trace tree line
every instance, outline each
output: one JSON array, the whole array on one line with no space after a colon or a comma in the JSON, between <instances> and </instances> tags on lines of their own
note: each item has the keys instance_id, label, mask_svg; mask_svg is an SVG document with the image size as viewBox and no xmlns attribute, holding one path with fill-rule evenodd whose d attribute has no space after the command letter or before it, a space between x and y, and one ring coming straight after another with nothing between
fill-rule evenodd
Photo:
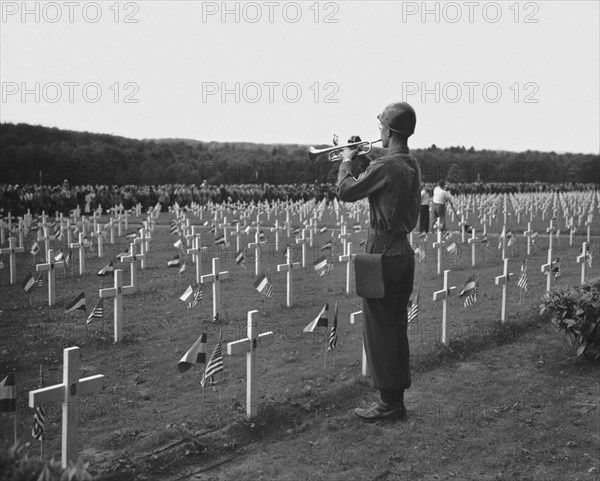
<instances>
[{"instance_id":1,"label":"tree line","mask_svg":"<svg viewBox=\"0 0 600 481\"><path fill-rule=\"evenodd\" d=\"M151 139L137 140L113 135L71 131L26 124L1 123L0 128L0 184L38 184L55 185L67 180L72 185L128 185L201 184L205 181L212 185L229 184L289 184L325 183L335 181L337 166L324 159L312 164L307 157L307 145L233 143L206 142L184 139ZM516 152L468 149L462 146L439 148L434 145L428 148L411 150L422 166L423 182L436 182L442 178L451 183L474 183L482 186L498 183L527 183L600 184L600 156L591 154L540 152L536 151ZM385 151L375 147L370 155L376 157Z\"/></svg>"}]
</instances>

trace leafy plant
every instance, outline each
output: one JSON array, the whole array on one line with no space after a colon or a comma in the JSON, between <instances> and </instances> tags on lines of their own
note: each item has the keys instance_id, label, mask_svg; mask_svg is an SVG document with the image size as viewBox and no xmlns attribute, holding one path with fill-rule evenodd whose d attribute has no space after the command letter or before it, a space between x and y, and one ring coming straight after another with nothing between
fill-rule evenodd
<instances>
[{"instance_id":1,"label":"leafy plant","mask_svg":"<svg viewBox=\"0 0 600 481\"><path fill-rule=\"evenodd\" d=\"M70 462L66 469L62 469L60 461L53 459L43 461L38 459L30 458L27 454L23 454L23 447L17 443L9 448L4 447L0 449L0 481L92 481L92 477L87 470L89 463L85 463L80 459L75 462Z\"/></svg>"},{"instance_id":2,"label":"leafy plant","mask_svg":"<svg viewBox=\"0 0 600 481\"><path fill-rule=\"evenodd\" d=\"M600 362L600 276L576 288L571 287L554 289L542 298L541 314L550 314L553 323L566 332L573 344L577 346L577 357L584 356Z\"/></svg>"}]
</instances>

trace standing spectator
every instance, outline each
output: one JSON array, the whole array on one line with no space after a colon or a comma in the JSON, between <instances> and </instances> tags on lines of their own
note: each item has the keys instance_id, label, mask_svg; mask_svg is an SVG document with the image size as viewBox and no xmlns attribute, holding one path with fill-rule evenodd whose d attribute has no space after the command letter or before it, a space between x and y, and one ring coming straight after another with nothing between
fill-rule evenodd
<instances>
[{"instance_id":1,"label":"standing spectator","mask_svg":"<svg viewBox=\"0 0 600 481\"><path fill-rule=\"evenodd\" d=\"M445 220L446 210L446 203L449 203L453 210L452 197L449 192L445 188L445 180L440 180L438 184L434 189L433 194L433 211L434 223L433 227L435 230L436 226L443 232L446 230Z\"/></svg>"},{"instance_id":2,"label":"standing spectator","mask_svg":"<svg viewBox=\"0 0 600 481\"><path fill-rule=\"evenodd\" d=\"M423 237L429 232L430 212L430 208L431 198L430 192L424 186L421 191L421 201L419 221L420 227L420 236Z\"/></svg>"}]
</instances>

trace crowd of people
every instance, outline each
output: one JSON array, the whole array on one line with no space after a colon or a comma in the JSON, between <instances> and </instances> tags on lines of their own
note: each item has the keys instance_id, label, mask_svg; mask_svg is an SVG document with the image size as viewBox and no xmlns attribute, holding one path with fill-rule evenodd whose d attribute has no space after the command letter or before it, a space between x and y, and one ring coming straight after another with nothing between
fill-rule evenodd
<instances>
[{"instance_id":1,"label":"crowd of people","mask_svg":"<svg viewBox=\"0 0 600 481\"><path fill-rule=\"evenodd\" d=\"M65 214L78 207L84 212L94 210L100 205L104 210L122 203L127 210L140 203L145 209L160 203L164 211L175 203L184 206L189 205L193 202L200 204L230 202L271 202L285 200L295 201L315 199L319 201L325 198L330 201L337 197L335 185L327 183L274 185L268 184L211 185L204 182L199 185L194 184L140 185L80 185L72 186L65 180L63 184L54 186L30 184L21 185L0 184L0 213L16 215L22 215L29 210L33 213L46 212L61 212ZM452 195L484 193L501 193L584 190L592 188L589 184L559 184L553 185L537 183L528 184L514 183L512 184L446 184L448 190ZM422 183L423 188L432 192L436 183Z\"/></svg>"}]
</instances>

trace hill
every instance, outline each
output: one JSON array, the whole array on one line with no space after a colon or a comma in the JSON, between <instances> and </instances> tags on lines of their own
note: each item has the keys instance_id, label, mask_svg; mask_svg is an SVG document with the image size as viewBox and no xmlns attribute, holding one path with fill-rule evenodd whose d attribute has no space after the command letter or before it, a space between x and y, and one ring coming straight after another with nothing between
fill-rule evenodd
<instances>
[{"instance_id":1,"label":"hill","mask_svg":"<svg viewBox=\"0 0 600 481\"><path fill-rule=\"evenodd\" d=\"M199 184L206 180L211 184L232 184L257 183L280 184L325 182L333 180L332 164L324 160L311 164L306 155L307 146L301 145L204 142L192 139L150 139L140 140L105 134L72 131L26 124L2 123L0 127L0 183L17 184L33 183L58 184L65 178L73 185L96 184L114 185L188 184ZM493 182L600 183L600 155L529 151L519 152L477 150L460 146L441 149L433 145L426 149L417 149L412 151L421 163L424 182L435 182L444 177L450 182ZM375 156L383 151L374 148Z\"/></svg>"}]
</instances>

